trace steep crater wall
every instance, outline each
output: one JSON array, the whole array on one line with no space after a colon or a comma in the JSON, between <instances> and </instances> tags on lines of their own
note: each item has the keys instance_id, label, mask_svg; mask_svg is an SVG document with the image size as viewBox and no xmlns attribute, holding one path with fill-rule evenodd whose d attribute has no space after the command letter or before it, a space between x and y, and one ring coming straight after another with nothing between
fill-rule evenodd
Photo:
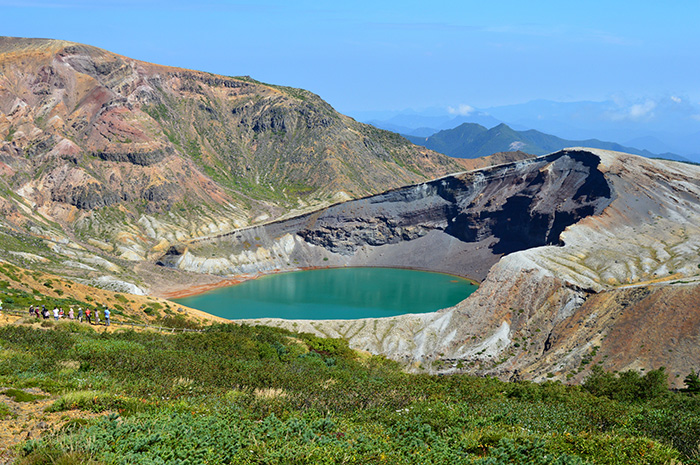
<instances>
[{"instance_id":1,"label":"steep crater wall","mask_svg":"<svg viewBox=\"0 0 700 465\"><path fill-rule=\"evenodd\" d=\"M171 248L160 260L159 264L186 270L224 275L323 266L396 266L452 273L481 280L502 255L544 245L559 245L561 232L584 217L599 213L611 203L613 194L604 176L597 168L600 161L596 155L582 151L563 151L551 155L446 177L437 180L335 205L313 213Z\"/></svg>"}]
</instances>

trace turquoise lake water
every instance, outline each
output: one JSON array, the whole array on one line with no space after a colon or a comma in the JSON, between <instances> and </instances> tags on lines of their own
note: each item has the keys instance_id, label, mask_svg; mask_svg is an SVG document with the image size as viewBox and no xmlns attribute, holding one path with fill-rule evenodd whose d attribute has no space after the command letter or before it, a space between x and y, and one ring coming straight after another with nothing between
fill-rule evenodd
<instances>
[{"instance_id":1,"label":"turquoise lake water","mask_svg":"<svg viewBox=\"0 0 700 465\"><path fill-rule=\"evenodd\" d=\"M173 299L177 303L228 319L242 319L271 317L289 319L349 319L385 317L411 313L431 312L454 305L469 296L479 286L465 279L451 275L402 269L380 268L339 268L292 272L265 276L239 284L180 299Z\"/></svg>"}]
</instances>

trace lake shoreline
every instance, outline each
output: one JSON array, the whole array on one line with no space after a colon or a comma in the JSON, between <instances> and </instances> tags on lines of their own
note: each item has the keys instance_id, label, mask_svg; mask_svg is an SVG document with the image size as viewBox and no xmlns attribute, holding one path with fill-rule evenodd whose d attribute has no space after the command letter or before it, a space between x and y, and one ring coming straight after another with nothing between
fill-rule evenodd
<instances>
[{"instance_id":1,"label":"lake shoreline","mask_svg":"<svg viewBox=\"0 0 700 465\"><path fill-rule=\"evenodd\" d=\"M450 274L405 268L404 267L319 267L251 274L219 281L219 286L197 286L190 289L189 296L173 298L175 303L200 310L230 320L266 318L301 319L350 319L379 318L411 313L428 313L452 306L471 295L480 286L474 281ZM242 286L235 284L251 281ZM270 279L257 280L265 276Z\"/></svg>"},{"instance_id":2,"label":"lake shoreline","mask_svg":"<svg viewBox=\"0 0 700 465\"><path fill-rule=\"evenodd\" d=\"M168 300L190 297L208 292L217 289L232 286L269 275L326 269L361 268L377 268L400 269L415 271L444 274L467 280L473 284L480 286L480 282L469 277L457 275L453 273L447 273L436 271L410 267L394 266L328 266L314 266L312 267L302 267L295 269L284 270L278 269L250 274L244 274L222 279L216 282L178 287L172 290L157 294L157 296Z\"/></svg>"}]
</instances>

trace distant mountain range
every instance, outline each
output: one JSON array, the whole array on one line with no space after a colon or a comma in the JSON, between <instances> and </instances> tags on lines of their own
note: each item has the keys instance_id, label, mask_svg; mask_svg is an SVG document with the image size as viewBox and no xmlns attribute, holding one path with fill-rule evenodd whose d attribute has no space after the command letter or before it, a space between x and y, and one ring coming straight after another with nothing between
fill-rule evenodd
<instances>
[{"instance_id":1,"label":"distant mountain range","mask_svg":"<svg viewBox=\"0 0 700 465\"><path fill-rule=\"evenodd\" d=\"M463 123L476 123L490 129L503 122L516 131L532 129L568 140L579 141L594 139L605 141L614 141L625 147L632 147L668 158L678 158L667 154L677 154L694 162L700 162L700 104L691 98L672 95L633 100L619 97L605 101L590 101L560 102L545 100L537 100L519 104L496 106L478 109L463 105L456 108L436 107L418 110L359 112L350 115L355 118L381 128L411 136L428 137L441 130L452 129Z\"/></svg>"},{"instance_id":2,"label":"distant mountain range","mask_svg":"<svg viewBox=\"0 0 700 465\"><path fill-rule=\"evenodd\" d=\"M401 114L394 116L386 120L372 119L366 121L367 123L379 128L406 135L426 137L430 136L441 130L452 129L464 123L476 123L488 127L493 127L503 122L485 113L471 113L468 115L437 115L433 116L429 115Z\"/></svg>"},{"instance_id":3,"label":"distant mountain range","mask_svg":"<svg viewBox=\"0 0 700 465\"><path fill-rule=\"evenodd\" d=\"M413 143L456 158L478 158L498 152L513 151L521 151L536 155L542 155L569 147L589 147L635 154L651 158L657 157L681 161L689 161L678 154L666 153L658 155L646 150L641 150L612 142L601 141L596 139L578 140L569 140L534 130L517 131L502 123L490 129L475 123L464 123L452 129L443 130L426 137L411 135L403 135Z\"/></svg>"}]
</instances>

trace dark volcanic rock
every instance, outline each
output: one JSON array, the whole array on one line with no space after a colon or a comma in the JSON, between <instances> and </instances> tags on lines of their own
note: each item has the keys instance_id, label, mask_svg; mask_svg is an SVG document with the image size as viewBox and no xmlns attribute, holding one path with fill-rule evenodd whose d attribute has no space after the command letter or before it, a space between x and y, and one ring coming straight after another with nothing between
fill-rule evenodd
<instances>
[{"instance_id":1,"label":"dark volcanic rock","mask_svg":"<svg viewBox=\"0 0 700 465\"><path fill-rule=\"evenodd\" d=\"M559 243L559 236L564 229L584 217L601 212L611 202L611 191L602 173L596 169L599 159L593 154L582 152L560 152L553 155L526 162L445 178L418 186L402 189L329 208L315 220L313 226L297 232L306 241L337 253L351 254L364 245L377 246L415 239L437 229L464 242L477 242L492 238L492 252L499 255L544 245L555 245Z\"/></svg>"},{"instance_id":2,"label":"dark volcanic rock","mask_svg":"<svg viewBox=\"0 0 700 465\"><path fill-rule=\"evenodd\" d=\"M58 191L51 191L52 196L51 200L55 202L63 202L74 206L82 210L89 210L112 205L117 203L121 200L117 193L107 190L101 185L92 183L91 184L76 186L69 189L62 189Z\"/></svg>"},{"instance_id":3,"label":"dark volcanic rock","mask_svg":"<svg viewBox=\"0 0 700 465\"><path fill-rule=\"evenodd\" d=\"M219 237L198 241L188 252L186 269L226 274L317 265L322 258L326 266L399 266L451 273L481 280L503 255L543 245L560 245L561 231L587 216L600 213L612 200L612 192L604 176L597 168L600 160L596 155L587 152L564 151L546 156L447 177L332 206L312 213ZM221 256L236 256L230 264L204 264L205 256L212 256L211 246ZM251 256L248 251L253 243L273 252L266 259ZM287 236L296 237L292 252L284 245L285 253L280 255L280 239ZM160 260L172 266L179 266L180 257Z\"/></svg>"},{"instance_id":4,"label":"dark volcanic rock","mask_svg":"<svg viewBox=\"0 0 700 465\"><path fill-rule=\"evenodd\" d=\"M168 154L171 150L168 148L161 150L146 152L112 152L100 151L93 155L105 161L126 162L142 166L149 166L154 165L162 161Z\"/></svg>"}]
</instances>

